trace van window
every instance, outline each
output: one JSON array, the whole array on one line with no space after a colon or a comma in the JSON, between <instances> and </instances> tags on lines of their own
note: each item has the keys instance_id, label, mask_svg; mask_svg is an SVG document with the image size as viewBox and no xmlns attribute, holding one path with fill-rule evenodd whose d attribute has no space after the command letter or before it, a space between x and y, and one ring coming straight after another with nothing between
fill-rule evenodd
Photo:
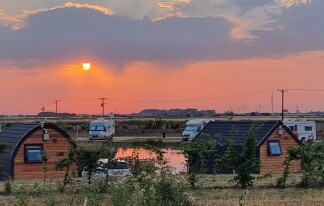
<instances>
[{"instance_id":1,"label":"van window","mask_svg":"<svg viewBox=\"0 0 324 206\"><path fill-rule=\"evenodd\" d=\"M104 129L104 127L99 125L97 126L94 125L90 127L90 131L103 131Z\"/></svg>"},{"instance_id":2,"label":"van window","mask_svg":"<svg viewBox=\"0 0 324 206\"><path fill-rule=\"evenodd\" d=\"M312 126L305 126L305 131L312 131Z\"/></svg>"}]
</instances>

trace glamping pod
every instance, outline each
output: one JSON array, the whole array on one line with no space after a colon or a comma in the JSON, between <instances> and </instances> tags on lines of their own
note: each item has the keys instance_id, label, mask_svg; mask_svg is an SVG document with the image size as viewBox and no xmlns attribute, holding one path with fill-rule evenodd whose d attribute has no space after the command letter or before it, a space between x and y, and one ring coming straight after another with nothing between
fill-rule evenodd
<instances>
[{"instance_id":1,"label":"glamping pod","mask_svg":"<svg viewBox=\"0 0 324 206\"><path fill-rule=\"evenodd\" d=\"M57 171L55 168L56 163L60 160L68 156L69 150L72 147L76 147L76 145L66 132L55 125L50 123L16 123L4 129L0 134L0 144L7 145L4 151L0 156L0 170L1 178L8 175L15 179L33 179L42 178L44 175L44 167L46 167L46 177L63 177L65 173L64 171ZM45 153L48 160L47 161L45 166L43 159Z\"/></svg>"},{"instance_id":2,"label":"glamping pod","mask_svg":"<svg viewBox=\"0 0 324 206\"><path fill-rule=\"evenodd\" d=\"M216 151L217 155L223 156L227 148L226 140L230 139L233 143L233 147L237 152L241 152L249 130L254 124L258 125L255 132L256 142L256 154L260 161L260 167L258 172L261 174L272 173L282 173L284 169L284 165L282 164L287 156L287 147L299 147L301 143L288 127L281 121L263 121L259 122L247 121L210 121L192 141L197 141L209 139L216 139ZM290 167L290 172L301 172L301 161L292 161ZM213 172L213 163L215 160L215 155L211 155L211 157L206 157L208 174ZM236 172L225 169L219 173L231 173Z\"/></svg>"}]
</instances>

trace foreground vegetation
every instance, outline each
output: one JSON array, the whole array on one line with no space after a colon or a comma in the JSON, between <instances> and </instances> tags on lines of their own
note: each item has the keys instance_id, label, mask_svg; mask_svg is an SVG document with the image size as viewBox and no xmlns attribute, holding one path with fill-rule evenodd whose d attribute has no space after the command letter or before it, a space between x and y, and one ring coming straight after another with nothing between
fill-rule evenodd
<instances>
[{"instance_id":1,"label":"foreground vegetation","mask_svg":"<svg viewBox=\"0 0 324 206\"><path fill-rule=\"evenodd\" d=\"M275 188L276 176L260 181L256 182L254 188L247 190L243 190L228 183L229 180L233 178L233 175L199 175L199 180L196 188L192 190L188 183L186 175L177 175L150 179L143 176L124 178L94 178L89 186L87 179L77 178L67 186L64 192L61 191L62 181L57 179L51 179L44 185L42 180L36 181L15 181L11 183L12 190L11 194L6 194L7 186L4 182L0 183L1 190L0 205L271 205L304 205L302 206L324 205L324 189L308 189L296 188L296 184L301 177L297 175L290 176L285 189L279 189ZM140 180L137 178L144 178Z\"/></svg>"}]
</instances>

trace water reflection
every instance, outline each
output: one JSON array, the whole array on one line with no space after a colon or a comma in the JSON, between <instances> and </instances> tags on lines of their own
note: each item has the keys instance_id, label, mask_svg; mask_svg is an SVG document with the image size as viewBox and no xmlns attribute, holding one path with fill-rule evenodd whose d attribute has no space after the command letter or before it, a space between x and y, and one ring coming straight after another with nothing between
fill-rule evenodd
<instances>
[{"instance_id":1,"label":"water reflection","mask_svg":"<svg viewBox=\"0 0 324 206\"><path fill-rule=\"evenodd\" d=\"M173 168L173 173L178 174L187 172L187 170L186 161L184 155L180 152L182 151L174 149L168 148L166 148L162 150L166 153L164 153L164 157L169 161L168 165ZM142 148L136 148L137 151L140 159L155 159L156 157L156 153L155 155L154 151ZM126 147L127 148L118 148L116 153L115 158L124 158L132 156L132 154L135 149Z\"/></svg>"}]
</instances>

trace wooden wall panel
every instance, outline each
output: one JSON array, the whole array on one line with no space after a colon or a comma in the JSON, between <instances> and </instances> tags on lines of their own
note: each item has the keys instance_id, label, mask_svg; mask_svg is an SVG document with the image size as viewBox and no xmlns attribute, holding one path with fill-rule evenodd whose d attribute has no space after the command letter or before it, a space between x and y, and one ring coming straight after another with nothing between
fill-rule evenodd
<instances>
[{"instance_id":1,"label":"wooden wall panel","mask_svg":"<svg viewBox=\"0 0 324 206\"><path fill-rule=\"evenodd\" d=\"M49 137L49 141L43 141L43 131L44 130L40 129L27 138L24 143L20 147L14 160L14 179L29 179L42 178L44 174L43 167L44 167L43 163L25 163L25 157L24 144L42 144L43 148L46 153L48 157L47 169L48 169L47 173L47 177L63 177L65 172L63 171L56 171L55 166L57 162L67 156L69 151L70 145L67 139L58 132L52 129L48 129ZM64 156L57 156L58 152L64 153ZM56 138L56 142L52 141ZM76 169L76 167L73 168Z\"/></svg>"},{"instance_id":2,"label":"wooden wall panel","mask_svg":"<svg viewBox=\"0 0 324 206\"><path fill-rule=\"evenodd\" d=\"M299 147L298 143L291 137L287 131L283 128L283 133L282 135L278 135L278 129L276 129L260 148L260 160L261 164L260 171L261 174L265 174L270 172L273 173L282 173L284 168L283 163L287 155L287 153L286 149L289 147ZM268 142L266 142L270 140L279 140L281 145L282 155L278 156L270 156L268 153ZM292 161L290 167L290 172L300 172L301 170L301 162L299 161Z\"/></svg>"}]
</instances>

